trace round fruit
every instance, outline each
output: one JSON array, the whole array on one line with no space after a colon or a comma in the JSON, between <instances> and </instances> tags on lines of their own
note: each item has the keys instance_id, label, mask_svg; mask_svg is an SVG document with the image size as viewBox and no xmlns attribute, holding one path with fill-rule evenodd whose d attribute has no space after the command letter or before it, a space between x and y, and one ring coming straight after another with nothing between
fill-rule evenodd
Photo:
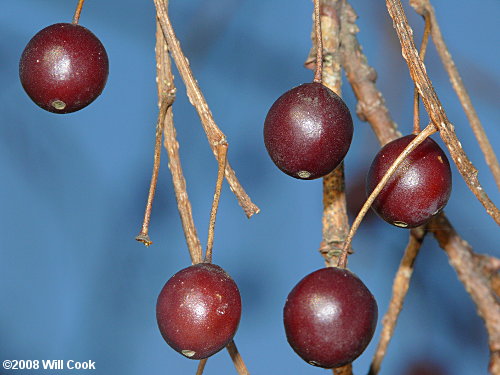
<instances>
[{"instance_id":1,"label":"round fruit","mask_svg":"<svg viewBox=\"0 0 500 375\"><path fill-rule=\"evenodd\" d=\"M82 109L96 99L101 93L106 83L108 75L108 58L104 47L96 36L86 28L77 24L59 23L47 27L37 33L28 43L21 56L19 67L20 80L25 91L36 104L45 110L56 113L68 113Z\"/></svg>"},{"instance_id":2,"label":"round fruit","mask_svg":"<svg viewBox=\"0 0 500 375\"><path fill-rule=\"evenodd\" d=\"M241 314L241 298L237 286L231 277L219 266L208 263L200 263L186 268L178 272L167 281L160 294L157 301L156 313L158 325L161 333L166 342L176 351L191 359L200 359L209 357L224 348L233 338L237 330Z\"/></svg>"},{"instance_id":3,"label":"round fruit","mask_svg":"<svg viewBox=\"0 0 500 375\"><path fill-rule=\"evenodd\" d=\"M375 330L378 314L377 304L373 296L362 281L353 273L345 269L331 267L318 270L304 277L293 289L288 296L284 309L284 322L287 339L294 351L309 364L325 368L332 368L339 367L351 362L361 354L371 340Z\"/></svg>"},{"instance_id":4,"label":"round fruit","mask_svg":"<svg viewBox=\"0 0 500 375\"><path fill-rule=\"evenodd\" d=\"M372 207L378 215L386 221L396 226L407 228L416 227L425 223L445 206L450 196L452 184L452 176L449 162L445 154L436 142L428 138L410 153L395 172L373 203ZM366 187L369 196L390 166L404 149L416 136L409 135L393 141L385 145L376 156L368 172Z\"/></svg>"},{"instance_id":5,"label":"round fruit","mask_svg":"<svg viewBox=\"0 0 500 375\"><path fill-rule=\"evenodd\" d=\"M320 83L305 83L288 91L275 101L267 115L264 126L264 139L267 150L274 163L285 173L293 177L301 179L313 179L321 177L333 171L343 160L350 146L353 134L353 124L349 110L341 98L331 90Z\"/></svg>"}]
</instances>

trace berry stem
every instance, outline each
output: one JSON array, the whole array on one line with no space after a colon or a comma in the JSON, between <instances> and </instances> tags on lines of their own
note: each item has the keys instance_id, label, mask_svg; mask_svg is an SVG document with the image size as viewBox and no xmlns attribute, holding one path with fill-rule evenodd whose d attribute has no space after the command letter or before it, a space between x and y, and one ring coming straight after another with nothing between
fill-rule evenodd
<instances>
[{"instance_id":1,"label":"berry stem","mask_svg":"<svg viewBox=\"0 0 500 375\"><path fill-rule=\"evenodd\" d=\"M197 368L196 375L202 375L206 364L208 360L208 358L205 358L200 360Z\"/></svg>"},{"instance_id":2,"label":"berry stem","mask_svg":"<svg viewBox=\"0 0 500 375\"><path fill-rule=\"evenodd\" d=\"M77 24L78 24L82 8L85 0L79 0L73 17L72 23L76 25Z\"/></svg>"},{"instance_id":3,"label":"berry stem","mask_svg":"<svg viewBox=\"0 0 500 375\"><path fill-rule=\"evenodd\" d=\"M353 237L357 230L362 220L371 206L373 202L397 169L407 156L409 154L420 144L433 133L438 131L432 122L427 127L412 140L391 165L380 181L367 199L354 221L344 244L341 256L338 263L338 267L345 268L347 264L347 257Z\"/></svg>"},{"instance_id":4,"label":"berry stem","mask_svg":"<svg viewBox=\"0 0 500 375\"><path fill-rule=\"evenodd\" d=\"M235 344L234 340L231 340L231 341L226 347L227 350L239 375L249 375L249 372Z\"/></svg>"},{"instance_id":5,"label":"berry stem","mask_svg":"<svg viewBox=\"0 0 500 375\"><path fill-rule=\"evenodd\" d=\"M333 374L336 375L351 375L353 374L352 369L352 362L348 364L341 367L336 368L332 369Z\"/></svg>"},{"instance_id":6,"label":"berry stem","mask_svg":"<svg viewBox=\"0 0 500 375\"><path fill-rule=\"evenodd\" d=\"M173 114L171 106L167 111L163 125L164 127L164 147L167 152L169 161L168 166L171 174L174 191L176 198L178 211L180 216L183 230L192 263L195 264L201 262L203 258L203 250L197 232L193 217L191 204L189 198L179 153L179 145L176 136L176 130L173 121ZM162 31L157 21L156 46L157 78L157 83L159 102L160 108L162 102L175 93L175 89L174 79L171 68L171 61Z\"/></svg>"},{"instance_id":7,"label":"berry stem","mask_svg":"<svg viewBox=\"0 0 500 375\"><path fill-rule=\"evenodd\" d=\"M216 217L220 198L222 185L224 178L224 174L226 166L227 158L227 151L228 147L227 143L222 143L217 145L217 149L218 171L215 191L211 210L209 223L208 234L207 246L205 256L205 262L210 263L212 262L212 254L214 237L214 233Z\"/></svg>"},{"instance_id":8,"label":"berry stem","mask_svg":"<svg viewBox=\"0 0 500 375\"><path fill-rule=\"evenodd\" d=\"M430 20L427 14L424 15L425 22L424 31L421 45L419 53L419 56L423 63L424 62L430 32L431 26ZM417 135L420 131L419 101L420 97L416 85L414 85L414 112L413 133Z\"/></svg>"},{"instance_id":9,"label":"berry stem","mask_svg":"<svg viewBox=\"0 0 500 375\"><path fill-rule=\"evenodd\" d=\"M382 321L382 330L380 337L370 368L368 375L375 375L379 373L382 361L384 359L388 345L393 335L398 318L402 310L405 298L409 289L411 278L413 273L415 260L419 252L427 232L424 226L411 229L408 243L393 282L392 291L392 295L388 309Z\"/></svg>"},{"instance_id":10,"label":"berry stem","mask_svg":"<svg viewBox=\"0 0 500 375\"><path fill-rule=\"evenodd\" d=\"M168 109L173 103L175 99L175 90L170 97L163 101L160 107L156 128L156 135L154 153L154 161L153 170L147 202L141 231L137 237L136 235L136 240L141 242L148 246L152 244L148 234L151 215L153 201L154 199L157 183L160 164L161 152L161 148L164 129L163 123Z\"/></svg>"},{"instance_id":11,"label":"berry stem","mask_svg":"<svg viewBox=\"0 0 500 375\"><path fill-rule=\"evenodd\" d=\"M320 10L320 0L314 0L314 21L316 41L316 66L314 78L314 82L322 83L322 76L323 54L323 47L321 27Z\"/></svg>"}]
</instances>

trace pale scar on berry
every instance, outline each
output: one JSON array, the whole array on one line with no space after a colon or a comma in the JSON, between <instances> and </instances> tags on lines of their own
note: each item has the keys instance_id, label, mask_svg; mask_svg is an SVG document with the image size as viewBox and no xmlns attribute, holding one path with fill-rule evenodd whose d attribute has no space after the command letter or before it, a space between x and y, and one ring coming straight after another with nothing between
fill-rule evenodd
<instances>
[{"instance_id":1,"label":"pale scar on berry","mask_svg":"<svg viewBox=\"0 0 500 375\"><path fill-rule=\"evenodd\" d=\"M399 227L406 228L404 227L408 227L408 224L404 222L400 221L395 221L393 224Z\"/></svg>"},{"instance_id":2,"label":"pale scar on berry","mask_svg":"<svg viewBox=\"0 0 500 375\"><path fill-rule=\"evenodd\" d=\"M307 171L300 171L296 174L301 178L307 178L311 176L311 173Z\"/></svg>"},{"instance_id":3,"label":"pale scar on berry","mask_svg":"<svg viewBox=\"0 0 500 375\"><path fill-rule=\"evenodd\" d=\"M66 107L66 103L60 100L54 100L51 104L54 108L58 110L62 110Z\"/></svg>"},{"instance_id":4,"label":"pale scar on berry","mask_svg":"<svg viewBox=\"0 0 500 375\"><path fill-rule=\"evenodd\" d=\"M191 357L195 355L196 353L195 351L189 350L182 350L181 353L187 357Z\"/></svg>"}]
</instances>

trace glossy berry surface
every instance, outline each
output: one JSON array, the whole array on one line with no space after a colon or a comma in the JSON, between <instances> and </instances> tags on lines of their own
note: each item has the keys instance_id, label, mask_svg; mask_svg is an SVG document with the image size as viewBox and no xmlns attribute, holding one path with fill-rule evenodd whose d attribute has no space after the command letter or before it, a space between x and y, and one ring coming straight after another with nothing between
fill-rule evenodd
<instances>
[{"instance_id":1,"label":"glossy berry surface","mask_svg":"<svg viewBox=\"0 0 500 375\"><path fill-rule=\"evenodd\" d=\"M372 204L372 207L378 215L386 221L398 227L410 228L422 225L444 208L451 194L452 182L452 176L449 162L445 154L436 142L428 138L408 155ZM378 153L372 163L367 176L366 186L367 194L371 193L390 166L403 150L416 136L408 135L386 144Z\"/></svg>"},{"instance_id":2,"label":"glossy berry surface","mask_svg":"<svg viewBox=\"0 0 500 375\"><path fill-rule=\"evenodd\" d=\"M207 358L225 347L235 335L241 317L241 298L237 286L231 277L219 266L207 263L201 263L183 269L170 278L162 289L157 301L156 313L158 325L161 333L166 342L175 350L188 358L197 359Z\"/></svg>"},{"instance_id":3,"label":"glossy berry surface","mask_svg":"<svg viewBox=\"0 0 500 375\"><path fill-rule=\"evenodd\" d=\"M371 340L375 330L378 314L377 304L373 296L362 281L353 273L345 269L331 267L318 270L304 277L293 289L288 296L284 309L284 323L287 339L294 351L309 364L326 368L333 368L342 366L353 361L362 353Z\"/></svg>"},{"instance_id":4,"label":"glossy berry surface","mask_svg":"<svg viewBox=\"0 0 500 375\"><path fill-rule=\"evenodd\" d=\"M76 24L58 23L47 27L40 31L29 41L22 54L19 66L20 80L25 91L36 104L45 110L56 113L67 113L76 111L85 107L97 98L101 93L106 83L108 75L108 58L104 47L97 37L90 31L84 27Z\"/></svg>"},{"instance_id":5,"label":"glossy berry surface","mask_svg":"<svg viewBox=\"0 0 500 375\"><path fill-rule=\"evenodd\" d=\"M271 159L283 172L293 177L301 179L313 179L321 177L333 171L343 160L350 146L353 134L353 124L349 110L341 98L321 83L306 83L292 89L285 93L274 102L267 115L264 126L264 142Z\"/></svg>"}]
</instances>

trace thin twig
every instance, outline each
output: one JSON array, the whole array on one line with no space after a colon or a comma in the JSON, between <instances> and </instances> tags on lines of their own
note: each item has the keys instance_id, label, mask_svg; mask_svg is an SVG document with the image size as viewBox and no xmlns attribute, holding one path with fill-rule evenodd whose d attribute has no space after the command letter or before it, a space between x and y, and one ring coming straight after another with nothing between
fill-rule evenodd
<instances>
[{"instance_id":1,"label":"thin twig","mask_svg":"<svg viewBox=\"0 0 500 375\"><path fill-rule=\"evenodd\" d=\"M149 247L152 243L148 234L152 208L156 189L160 164L161 152L161 147L163 136L163 124L168 109L173 103L175 99L175 89L160 106L156 127L156 131L154 153L154 162L152 175L150 185L144 217L142 227L140 232L135 239L143 243Z\"/></svg>"},{"instance_id":2,"label":"thin twig","mask_svg":"<svg viewBox=\"0 0 500 375\"><path fill-rule=\"evenodd\" d=\"M203 358L205 359L201 359L198 364L196 375L202 375L205 367L208 360L208 358Z\"/></svg>"},{"instance_id":3,"label":"thin twig","mask_svg":"<svg viewBox=\"0 0 500 375\"><path fill-rule=\"evenodd\" d=\"M381 364L387 350L388 345L393 335L397 320L402 310L405 297L409 289L410 282L414 267L414 263L420 249L426 233L423 227L420 227L411 229L409 241L406 248L393 282L392 291L392 295L388 309L382 321L382 330L380 337L370 368L368 375L376 375L380 370Z\"/></svg>"},{"instance_id":4,"label":"thin twig","mask_svg":"<svg viewBox=\"0 0 500 375\"><path fill-rule=\"evenodd\" d=\"M239 352L238 351L236 346L234 340L231 340L231 341L226 347L227 350L239 375L248 375L250 374Z\"/></svg>"},{"instance_id":5,"label":"thin twig","mask_svg":"<svg viewBox=\"0 0 500 375\"><path fill-rule=\"evenodd\" d=\"M405 148L392 164L369 196L355 219L344 244L344 247L338 265L340 267L345 268L347 263L347 257L352 239L365 215L370 208L373 202L406 157L427 138L436 131L434 124L430 123L427 127L418 134Z\"/></svg>"},{"instance_id":6,"label":"thin twig","mask_svg":"<svg viewBox=\"0 0 500 375\"><path fill-rule=\"evenodd\" d=\"M377 73L374 68L369 65L356 36L360 29L356 26L357 14L349 3L345 3L341 20L341 38L340 53L342 65L344 69L349 82L358 102L356 110L358 117L363 121L367 121L371 126L379 142L383 145L402 136L396 124L391 117L383 96L376 86Z\"/></svg>"},{"instance_id":7,"label":"thin twig","mask_svg":"<svg viewBox=\"0 0 500 375\"><path fill-rule=\"evenodd\" d=\"M197 111L206 134L211 148L215 156L217 157L216 145L225 141L225 136L215 123L213 116L193 74L191 70L187 59L183 53L168 16L167 8L162 0L154 0L157 12L157 16L164 34L165 39L179 72L186 86L186 90L190 101ZM231 166L227 163L225 172L225 176L229 184L232 191L237 198L247 217L250 217L259 212L259 208L253 203L239 182Z\"/></svg>"},{"instance_id":8,"label":"thin twig","mask_svg":"<svg viewBox=\"0 0 500 375\"><path fill-rule=\"evenodd\" d=\"M186 182L183 173L178 150L179 146L176 137L176 133L173 121L173 115L172 108L168 107L163 125L164 129L164 146L167 152L169 160L168 166L170 170L179 213L192 263L198 263L202 261L202 248L197 233L193 218L191 204L189 200L186 186ZM171 95L175 90L171 68L171 63L166 44L161 29L157 23L157 36L156 48L157 70L157 80L158 92L160 103Z\"/></svg>"},{"instance_id":9,"label":"thin twig","mask_svg":"<svg viewBox=\"0 0 500 375\"><path fill-rule=\"evenodd\" d=\"M448 74L453 87L459 99L476 138L483 153L487 164L492 172L498 188L500 189L500 166L498 160L476 112L469 95L467 91L442 35L434 10L429 0L410 0L411 6L421 15L430 19L431 25L431 34L438 53Z\"/></svg>"},{"instance_id":10,"label":"thin twig","mask_svg":"<svg viewBox=\"0 0 500 375\"><path fill-rule=\"evenodd\" d=\"M490 354L490 373L494 375L500 374L500 302L482 268L477 266L477 255L472 250L471 246L464 240L460 237L446 217L442 214L438 214L428 223L428 230L433 233L439 244L449 257L450 264L455 270L460 280L476 305L478 313L484 321L488 335ZM495 260L498 265L499 260L490 256L491 261Z\"/></svg>"},{"instance_id":11,"label":"thin twig","mask_svg":"<svg viewBox=\"0 0 500 375\"><path fill-rule=\"evenodd\" d=\"M320 9L320 0L314 0L314 23L316 46L316 66L314 78L314 82L321 83L322 79L323 53L323 46L321 26Z\"/></svg>"},{"instance_id":12,"label":"thin twig","mask_svg":"<svg viewBox=\"0 0 500 375\"><path fill-rule=\"evenodd\" d=\"M419 53L420 59L424 62L427 48L430 30L431 25L429 17L425 17L425 24L422 41ZM419 102L420 98L418 90L416 86L414 86L414 121L413 130L414 134L419 134L420 130Z\"/></svg>"},{"instance_id":13,"label":"thin twig","mask_svg":"<svg viewBox=\"0 0 500 375\"><path fill-rule=\"evenodd\" d=\"M227 143L223 143L217 146L218 171L215 191L211 210L209 224L207 245L205 255L205 262L212 263L212 254L214 237L214 233L216 217L220 198L222 185L224 178L224 173L227 160L227 151L228 147Z\"/></svg>"},{"instance_id":14,"label":"thin twig","mask_svg":"<svg viewBox=\"0 0 500 375\"><path fill-rule=\"evenodd\" d=\"M85 0L79 0L73 17L72 23L76 25L77 23L78 25L79 20L83 5Z\"/></svg>"},{"instance_id":15,"label":"thin twig","mask_svg":"<svg viewBox=\"0 0 500 375\"><path fill-rule=\"evenodd\" d=\"M431 120L438 129L441 137L448 149L453 160L467 185L484 207L487 213L500 225L500 212L481 186L477 176L478 172L464 151L454 131L454 127L449 121L438 97L426 72L425 66L420 59L413 40L413 31L409 25L408 21L400 0L386 0L387 9L391 17L401 45L403 58L405 59L409 68L410 75L416 86L419 92L427 112Z\"/></svg>"}]
</instances>

